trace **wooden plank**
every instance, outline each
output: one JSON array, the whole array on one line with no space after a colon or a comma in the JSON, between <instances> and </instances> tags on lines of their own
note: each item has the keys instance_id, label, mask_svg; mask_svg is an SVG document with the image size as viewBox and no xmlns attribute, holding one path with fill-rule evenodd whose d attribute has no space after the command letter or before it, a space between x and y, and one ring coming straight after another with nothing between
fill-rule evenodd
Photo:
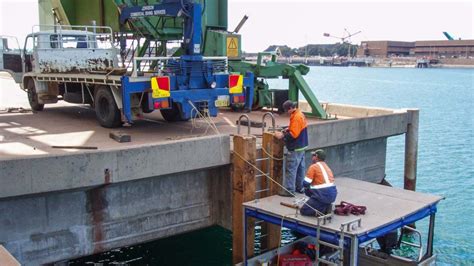
<instances>
[{"instance_id":1,"label":"wooden plank","mask_svg":"<svg viewBox=\"0 0 474 266\"><path fill-rule=\"evenodd\" d=\"M244 230L242 220L243 222L243 208L242 203L254 200L256 187L255 178L256 171L249 163L256 165L256 138L253 136L249 136L235 135L233 139L234 147L234 152L232 160L233 165L232 180L232 207L233 205L232 214L233 250L233 263L236 264L243 261L243 236ZM254 219L249 219L247 222L247 253L249 257L253 256L254 244ZM248 163L243 160L244 158Z\"/></svg>"},{"instance_id":2,"label":"wooden plank","mask_svg":"<svg viewBox=\"0 0 474 266\"><path fill-rule=\"evenodd\" d=\"M265 171L270 173L270 177L280 184L282 184L283 180L283 171L282 173L283 165L283 159L284 142L274 137L274 133L268 132L264 132L262 142L262 147L266 150L261 152L262 154L268 156L267 153L271 155L271 160L267 163L263 164L262 167ZM262 228L263 234L267 234L266 241L262 245L267 249L272 249L277 248L280 244L280 238L281 228L277 225L270 224L264 223L266 228ZM270 190L265 196L270 196L278 194L280 187L275 183L265 177L265 181L261 184L266 186L268 181Z\"/></svg>"},{"instance_id":3,"label":"wooden plank","mask_svg":"<svg viewBox=\"0 0 474 266\"><path fill-rule=\"evenodd\" d=\"M22 265L4 248L1 244L0 247L0 265L5 266L17 266Z\"/></svg>"}]
</instances>

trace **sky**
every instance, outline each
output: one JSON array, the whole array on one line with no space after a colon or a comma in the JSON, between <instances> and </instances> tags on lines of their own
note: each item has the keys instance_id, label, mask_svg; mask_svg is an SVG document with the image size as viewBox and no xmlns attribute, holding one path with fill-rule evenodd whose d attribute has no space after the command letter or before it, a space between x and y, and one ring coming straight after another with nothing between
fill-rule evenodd
<instances>
[{"instance_id":1,"label":"sky","mask_svg":"<svg viewBox=\"0 0 474 266\"><path fill-rule=\"evenodd\" d=\"M247 0L228 0L229 30L233 30L243 16L248 14L249 18L241 31L243 49L248 52L257 52L265 49L271 44L286 45L294 48L303 46L307 43L334 43L340 41L338 38L324 37L322 33L328 33L337 37L345 37L344 29L351 33L362 32L350 38L353 44L358 44L362 41L371 40L391 40L404 41L427 40L441 40L445 39L442 32L447 31L455 38L474 39L474 0L435 1L417 0L410 1L406 0L371 0L367 1L347 0ZM37 0L0 0L0 34L17 36L22 43L24 38L30 31L33 24L38 24L38 13Z\"/></svg>"}]
</instances>

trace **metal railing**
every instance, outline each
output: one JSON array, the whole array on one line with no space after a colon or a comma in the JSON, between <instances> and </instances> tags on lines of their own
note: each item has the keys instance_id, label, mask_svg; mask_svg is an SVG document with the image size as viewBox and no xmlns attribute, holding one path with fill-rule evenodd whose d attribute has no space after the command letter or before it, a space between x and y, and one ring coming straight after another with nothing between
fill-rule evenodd
<instances>
[{"instance_id":1,"label":"metal railing","mask_svg":"<svg viewBox=\"0 0 474 266\"><path fill-rule=\"evenodd\" d=\"M133 60L132 73L131 77L138 77L140 73L151 73L159 75L163 74L167 69L171 68L168 62L172 61L177 62L182 59L179 57L134 57ZM223 73L227 73L228 65L228 57L203 57L203 61L216 61L216 62L220 61L222 62L216 72Z\"/></svg>"},{"instance_id":2,"label":"metal railing","mask_svg":"<svg viewBox=\"0 0 474 266\"><path fill-rule=\"evenodd\" d=\"M40 49L76 48L79 49L109 49L114 48L113 39L113 32L111 27L103 26L79 25L34 25L32 28L32 32L31 36L35 39L34 44L35 48Z\"/></svg>"}]
</instances>

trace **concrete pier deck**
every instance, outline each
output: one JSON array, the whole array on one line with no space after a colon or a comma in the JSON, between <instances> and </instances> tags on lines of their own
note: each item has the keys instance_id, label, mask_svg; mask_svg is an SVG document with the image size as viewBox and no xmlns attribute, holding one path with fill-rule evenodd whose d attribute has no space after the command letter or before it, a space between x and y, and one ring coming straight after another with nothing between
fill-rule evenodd
<instances>
[{"instance_id":1,"label":"concrete pier deck","mask_svg":"<svg viewBox=\"0 0 474 266\"><path fill-rule=\"evenodd\" d=\"M75 149L62 149L52 148L52 146L89 146L96 147L100 151L123 149L128 149L142 145L152 145L177 140L216 135L218 134L203 120L197 119L195 123L191 121L170 123L166 122L158 112L145 115L145 119L137 121L130 127L123 127L115 129L102 128L96 121L94 110L86 106L79 105L61 104L62 106L48 105L44 111L35 113L30 112L22 113L0 113L0 160L19 158L42 155L50 156L75 153L83 153L85 150ZM227 110L221 110L218 117L212 118L220 134L228 135L237 133L236 122L241 114ZM118 131L131 135L132 141L127 143L118 143L109 137L109 132ZM288 124L289 116L284 114L280 115L275 113L276 125L283 126ZM261 122L263 111L247 113L252 121ZM262 128L251 127L251 134L262 134ZM307 118L310 124L320 123L323 121L313 118ZM241 130L243 134L247 134L247 127L242 125ZM271 120L267 118L266 124L271 127Z\"/></svg>"}]
</instances>

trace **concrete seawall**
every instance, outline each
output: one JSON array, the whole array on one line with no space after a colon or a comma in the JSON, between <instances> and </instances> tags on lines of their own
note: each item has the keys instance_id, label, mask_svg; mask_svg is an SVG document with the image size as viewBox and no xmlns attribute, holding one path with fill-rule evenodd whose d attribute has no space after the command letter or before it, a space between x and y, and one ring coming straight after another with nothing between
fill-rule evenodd
<instances>
[{"instance_id":1,"label":"concrete seawall","mask_svg":"<svg viewBox=\"0 0 474 266\"><path fill-rule=\"evenodd\" d=\"M95 151L20 157L0 158L0 243L24 265L35 265L54 262L91 254L127 245L131 245L198 229L217 224L230 229L232 209L231 167L230 163L231 147L229 134L171 141L153 142L122 148L115 148ZM342 119L330 121L319 121L308 126L310 149L326 148L328 152L328 161L336 174L380 183L385 173L385 161L388 137L406 133L409 114L401 110L380 109L328 104L326 108L331 114L337 114ZM309 163L309 151L307 157Z\"/></svg>"}]
</instances>

